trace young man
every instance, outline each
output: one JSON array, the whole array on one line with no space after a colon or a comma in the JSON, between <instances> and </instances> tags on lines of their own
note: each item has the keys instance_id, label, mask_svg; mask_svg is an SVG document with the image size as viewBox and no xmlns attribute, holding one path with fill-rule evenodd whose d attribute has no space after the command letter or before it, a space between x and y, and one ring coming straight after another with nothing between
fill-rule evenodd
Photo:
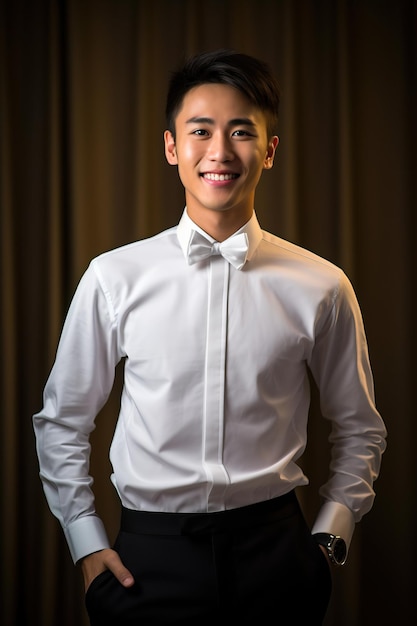
<instances>
[{"instance_id":1,"label":"young man","mask_svg":"<svg viewBox=\"0 0 417 626\"><path fill-rule=\"evenodd\" d=\"M272 167L277 146L278 87L264 62L226 50L195 56L171 78L167 102L166 159L177 168L185 191L186 206L178 226L158 235L109 252L93 260L79 284L66 319L55 362L44 392L44 408L34 417L41 476L49 505L63 527L74 562L81 563L91 624L208 624L219 618L233 618L237 623L322 624L331 592L331 568L344 563L356 522L371 508L387 432L374 403L373 384L361 314L351 284L341 269L311 253L260 229L254 209L256 187L263 171ZM89 473L89 432L113 385L115 364L125 359L125 375L120 412L111 448L112 480L122 502L121 531L112 549L95 508ZM305 448L309 400L308 368L318 384L324 416L332 422L332 459L327 482L321 487L322 504L312 529L307 527L293 490L309 482L297 463Z\"/></svg>"}]
</instances>

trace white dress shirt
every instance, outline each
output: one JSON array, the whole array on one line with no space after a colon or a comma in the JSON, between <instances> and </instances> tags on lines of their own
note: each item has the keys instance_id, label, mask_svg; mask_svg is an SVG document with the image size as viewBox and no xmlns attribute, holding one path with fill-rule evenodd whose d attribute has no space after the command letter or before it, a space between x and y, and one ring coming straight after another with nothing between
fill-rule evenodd
<instances>
[{"instance_id":1,"label":"white dress shirt","mask_svg":"<svg viewBox=\"0 0 417 626\"><path fill-rule=\"evenodd\" d=\"M305 448L310 395L307 368L311 370L320 390L322 414L332 422L332 458L328 480L320 492L324 501L312 530L341 534L349 546L355 523L371 508L374 498L373 483L378 475L387 432L375 406L372 377L361 313L351 284L341 269L312 253L261 230L255 214L237 234L245 233L248 249L243 267L237 269L217 253L189 265L186 258L194 230L211 242L215 241L191 221L185 209L179 225L155 236L108 252L93 260L79 283L65 322L52 371L45 387L43 408L34 418L41 477L49 506L62 525L74 561L109 544L103 524L95 512L89 467L89 438L97 414L107 400L114 381L115 364L125 359L121 405L110 453L113 470L112 479L123 506L137 510L175 512L209 512L229 509L273 498L309 482L297 463Z\"/></svg>"}]
</instances>

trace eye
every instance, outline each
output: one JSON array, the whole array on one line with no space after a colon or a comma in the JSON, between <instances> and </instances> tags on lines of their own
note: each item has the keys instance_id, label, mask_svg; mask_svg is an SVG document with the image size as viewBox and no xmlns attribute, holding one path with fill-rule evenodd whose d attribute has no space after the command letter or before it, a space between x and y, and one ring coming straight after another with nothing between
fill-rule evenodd
<instances>
[{"instance_id":1,"label":"eye","mask_svg":"<svg viewBox=\"0 0 417 626\"><path fill-rule=\"evenodd\" d=\"M232 136L241 137L253 137L254 135L248 131L243 129L236 129L232 134Z\"/></svg>"},{"instance_id":2,"label":"eye","mask_svg":"<svg viewBox=\"0 0 417 626\"><path fill-rule=\"evenodd\" d=\"M191 134L198 136L206 136L208 135L208 131L204 129L195 129L197 130L193 130Z\"/></svg>"}]
</instances>

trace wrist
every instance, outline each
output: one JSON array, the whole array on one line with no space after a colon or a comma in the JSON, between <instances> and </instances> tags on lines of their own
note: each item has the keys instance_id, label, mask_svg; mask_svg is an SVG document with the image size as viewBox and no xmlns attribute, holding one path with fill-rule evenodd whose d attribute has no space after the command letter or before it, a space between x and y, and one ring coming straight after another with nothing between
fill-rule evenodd
<instances>
[{"instance_id":1,"label":"wrist","mask_svg":"<svg viewBox=\"0 0 417 626\"><path fill-rule=\"evenodd\" d=\"M347 549L345 541L342 537L328 533L314 533L313 536L333 565L337 566L341 566L345 564L347 556Z\"/></svg>"}]
</instances>

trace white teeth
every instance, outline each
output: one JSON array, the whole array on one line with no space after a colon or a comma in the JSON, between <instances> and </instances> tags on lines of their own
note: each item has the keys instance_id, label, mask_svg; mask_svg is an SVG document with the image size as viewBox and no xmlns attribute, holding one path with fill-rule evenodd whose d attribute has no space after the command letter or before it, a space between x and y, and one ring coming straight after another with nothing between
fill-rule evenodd
<instances>
[{"instance_id":1,"label":"white teeth","mask_svg":"<svg viewBox=\"0 0 417 626\"><path fill-rule=\"evenodd\" d=\"M237 176L234 174L224 174L210 173L206 173L205 172L204 177L210 180L219 181L226 181L231 180Z\"/></svg>"}]
</instances>

